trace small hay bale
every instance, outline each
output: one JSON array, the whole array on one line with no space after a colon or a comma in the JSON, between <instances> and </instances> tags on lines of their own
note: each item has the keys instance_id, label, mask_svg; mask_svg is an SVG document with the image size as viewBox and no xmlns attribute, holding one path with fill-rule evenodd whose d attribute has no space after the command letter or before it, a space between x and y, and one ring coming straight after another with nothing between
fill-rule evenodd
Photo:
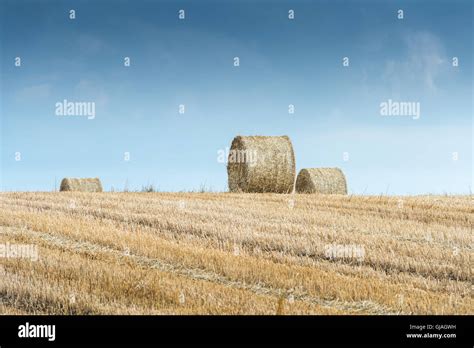
<instances>
[{"instance_id":1,"label":"small hay bale","mask_svg":"<svg viewBox=\"0 0 474 348\"><path fill-rule=\"evenodd\" d=\"M295 174L295 160L294 153L291 141L288 136L238 136L233 139L229 153L227 169L228 175L229 192L253 192L292 193L294 189Z\"/></svg>"},{"instance_id":2,"label":"small hay bale","mask_svg":"<svg viewBox=\"0 0 474 348\"><path fill-rule=\"evenodd\" d=\"M64 178L61 182L60 191L69 191L90 192L101 192L103 191L101 183L99 178Z\"/></svg>"},{"instance_id":3,"label":"small hay bale","mask_svg":"<svg viewBox=\"0 0 474 348\"><path fill-rule=\"evenodd\" d=\"M347 194L347 186L345 177L340 168L310 168L308 169L302 169L299 173L296 180L296 192L301 193L339 194Z\"/></svg>"}]
</instances>

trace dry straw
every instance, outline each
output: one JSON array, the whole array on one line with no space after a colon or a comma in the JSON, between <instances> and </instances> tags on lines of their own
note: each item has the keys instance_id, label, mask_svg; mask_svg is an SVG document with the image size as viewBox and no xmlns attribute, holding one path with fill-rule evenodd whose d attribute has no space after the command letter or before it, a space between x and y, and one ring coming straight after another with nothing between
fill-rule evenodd
<instances>
[{"instance_id":1,"label":"dry straw","mask_svg":"<svg viewBox=\"0 0 474 348\"><path fill-rule=\"evenodd\" d=\"M61 183L60 187L60 191L70 191L91 192L101 192L103 191L101 183L99 178L64 178Z\"/></svg>"},{"instance_id":2,"label":"dry straw","mask_svg":"<svg viewBox=\"0 0 474 348\"><path fill-rule=\"evenodd\" d=\"M347 186L345 177L342 171L338 168L311 168L307 169L302 169L297 176L296 185L296 192L301 193L339 194L347 194Z\"/></svg>"},{"instance_id":3,"label":"dry straw","mask_svg":"<svg viewBox=\"0 0 474 348\"><path fill-rule=\"evenodd\" d=\"M289 193L293 192L295 177L295 159L291 141L288 136L238 136L233 139L229 154L227 167L229 188L230 192L260 192Z\"/></svg>"}]
</instances>

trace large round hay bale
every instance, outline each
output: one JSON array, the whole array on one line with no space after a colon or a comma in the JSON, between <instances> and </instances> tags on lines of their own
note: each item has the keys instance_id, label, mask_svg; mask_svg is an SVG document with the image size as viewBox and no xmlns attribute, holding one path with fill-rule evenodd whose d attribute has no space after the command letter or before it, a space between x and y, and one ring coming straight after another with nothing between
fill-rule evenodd
<instances>
[{"instance_id":1,"label":"large round hay bale","mask_svg":"<svg viewBox=\"0 0 474 348\"><path fill-rule=\"evenodd\" d=\"M288 136L238 136L233 139L229 153L227 169L228 175L228 183L230 192L262 192L285 193L292 193L294 188L295 174L295 160L294 153L291 141Z\"/></svg>"},{"instance_id":2,"label":"large round hay bale","mask_svg":"<svg viewBox=\"0 0 474 348\"><path fill-rule=\"evenodd\" d=\"M60 191L70 191L91 192L101 192L103 191L101 183L99 178L64 178L61 182Z\"/></svg>"},{"instance_id":3,"label":"large round hay bale","mask_svg":"<svg viewBox=\"0 0 474 348\"><path fill-rule=\"evenodd\" d=\"M340 168L310 168L308 169L302 169L299 173L296 180L296 192L301 193L339 194L347 194L347 186L345 177Z\"/></svg>"}]
</instances>

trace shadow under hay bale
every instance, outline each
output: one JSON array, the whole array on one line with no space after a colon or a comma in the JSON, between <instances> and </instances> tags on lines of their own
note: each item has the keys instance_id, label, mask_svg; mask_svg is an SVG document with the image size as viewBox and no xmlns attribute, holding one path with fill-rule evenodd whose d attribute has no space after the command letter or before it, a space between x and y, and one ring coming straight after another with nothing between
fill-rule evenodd
<instances>
[{"instance_id":1,"label":"shadow under hay bale","mask_svg":"<svg viewBox=\"0 0 474 348\"><path fill-rule=\"evenodd\" d=\"M249 192L292 193L294 188L295 174L295 160L294 153L291 141L288 136L238 136L233 139L229 154L227 167L229 192Z\"/></svg>"},{"instance_id":2,"label":"shadow under hay bale","mask_svg":"<svg viewBox=\"0 0 474 348\"><path fill-rule=\"evenodd\" d=\"M310 168L308 169L302 169L297 176L296 185L296 193L309 193L332 194L347 194L347 185L345 177L340 168Z\"/></svg>"},{"instance_id":3,"label":"shadow under hay bale","mask_svg":"<svg viewBox=\"0 0 474 348\"><path fill-rule=\"evenodd\" d=\"M64 178L61 182L60 191L67 191L88 192L102 192L103 190L101 183L99 178Z\"/></svg>"}]
</instances>

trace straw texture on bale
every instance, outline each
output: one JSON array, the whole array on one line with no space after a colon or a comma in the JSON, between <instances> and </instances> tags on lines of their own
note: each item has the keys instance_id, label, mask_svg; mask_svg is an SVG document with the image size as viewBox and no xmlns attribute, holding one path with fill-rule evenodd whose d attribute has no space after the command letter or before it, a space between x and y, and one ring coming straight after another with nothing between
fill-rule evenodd
<instances>
[{"instance_id":1,"label":"straw texture on bale","mask_svg":"<svg viewBox=\"0 0 474 348\"><path fill-rule=\"evenodd\" d=\"M284 193L292 193L294 188L295 174L295 160L294 153L291 141L288 136L238 136L233 139L229 153L227 169L228 175L229 192L261 192Z\"/></svg>"},{"instance_id":2,"label":"straw texture on bale","mask_svg":"<svg viewBox=\"0 0 474 348\"><path fill-rule=\"evenodd\" d=\"M64 178L61 182L60 191L70 191L91 192L101 192L103 191L101 183L99 178Z\"/></svg>"},{"instance_id":3,"label":"straw texture on bale","mask_svg":"<svg viewBox=\"0 0 474 348\"><path fill-rule=\"evenodd\" d=\"M311 168L307 169L302 169L297 176L296 185L296 192L301 193L339 194L347 194L347 186L345 177L342 171L338 168Z\"/></svg>"}]
</instances>

